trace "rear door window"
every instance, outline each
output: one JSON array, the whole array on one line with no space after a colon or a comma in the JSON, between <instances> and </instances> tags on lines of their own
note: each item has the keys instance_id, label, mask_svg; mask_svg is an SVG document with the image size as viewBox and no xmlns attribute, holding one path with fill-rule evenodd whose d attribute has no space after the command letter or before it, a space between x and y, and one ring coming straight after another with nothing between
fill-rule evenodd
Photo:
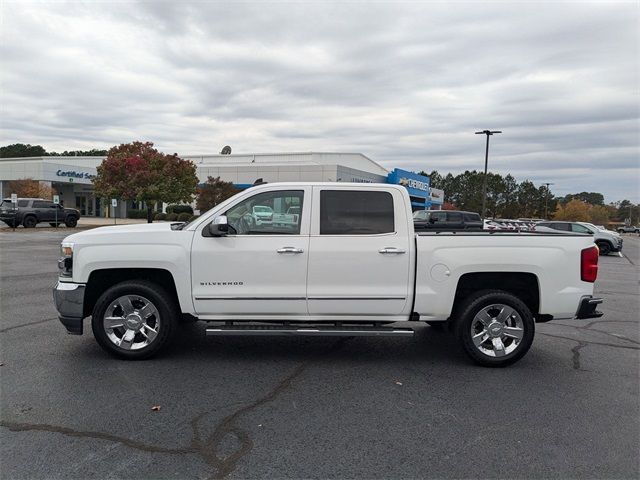
<instances>
[{"instance_id":1,"label":"rear door window","mask_svg":"<svg viewBox=\"0 0 640 480\"><path fill-rule=\"evenodd\" d=\"M395 232L393 198L390 192L336 190L321 190L320 195L320 235L366 235L390 233Z\"/></svg>"},{"instance_id":2,"label":"rear door window","mask_svg":"<svg viewBox=\"0 0 640 480\"><path fill-rule=\"evenodd\" d=\"M571 226L569 223L565 223L555 222L550 224L551 228L558 230L565 231L569 231L571 230Z\"/></svg>"},{"instance_id":3,"label":"rear door window","mask_svg":"<svg viewBox=\"0 0 640 480\"><path fill-rule=\"evenodd\" d=\"M29 200L18 200L17 205L19 207L23 208L28 207L29 203Z\"/></svg>"},{"instance_id":4,"label":"rear door window","mask_svg":"<svg viewBox=\"0 0 640 480\"><path fill-rule=\"evenodd\" d=\"M448 221L452 223L462 223L462 214L459 212L449 212L448 215Z\"/></svg>"}]
</instances>

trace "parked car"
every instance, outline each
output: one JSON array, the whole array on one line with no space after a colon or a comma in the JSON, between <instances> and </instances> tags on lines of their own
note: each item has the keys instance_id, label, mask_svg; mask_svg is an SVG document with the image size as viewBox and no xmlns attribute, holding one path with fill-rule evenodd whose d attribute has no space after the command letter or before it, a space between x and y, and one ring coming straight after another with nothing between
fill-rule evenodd
<instances>
[{"instance_id":1,"label":"parked car","mask_svg":"<svg viewBox=\"0 0 640 480\"><path fill-rule=\"evenodd\" d=\"M415 230L482 230L483 223L479 214L473 212L446 210L418 210L413 213L413 221Z\"/></svg>"},{"instance_id":2,"label":"parked car","mask_svg":"<svg viewBox=\"0 0 640 480\"><path fill-rule=\"evenodd\" d=\"M549 222L541 222L536 225L536 231L541 231L541 227L544 227L564 232L570 232L580 234L589 234L594 236L594 240L600 251L601 256L614 252L618 252L622 250L623 244L623 240L619 234L598 229L595 225L589 223L583 222L547 221Z\"/></svg>"},{"instance_id":3,"label":"parked car","mask_svg":"<svg viewBox=\"0 0 640 480\"><path fill-rule=\"evenodd\" d=\"M619 233L640 233L640 227L628 225L618 226L617 231Z\"/></svg>"},{"instance_id":4,"label":"parked car","mask_svg":"<svg viewBox=\"0 0 640 480\"><path fill-rule=\"evenodd\" d=\"M260 205L256 205L252 207L252 214L256 225L262 225L260 224L270 223L272 220L274 211L270 206Z\"/></svg>"},{"instance_id":5,"label":"parked car","mask_svg":"<svg viewBox=\"0 0 640 480\"><path fill-rule=\"evenodd\" d=\"M532 221L517 220L503 219L485 219L484 224L484 230L495 231L535 231L536 223Z\"/></svg>"},{"instance_id":6,"label":"parked car","mask_svg":"<svg viewBox=\"0 0 640 480\"><path fill-rule=\"evenodd\" d=\"M63 223L68 227L75 227L80 217L79 210L68 208L64 208L60 205L41 198L18 198L16 207L15 208L10 198L5 198L0 205L0 220L12 227L16 227L21 224L26 228L33 228L39 223L46 222L55 227Z\"/></svg>"},{"instance_id":7,"label":"parked car","mask_svg":"<svg viewBox=\"0 0 640 480\"><path fill-rule=\"evenodd\" d=\"M406 189L396 184L274 183L252 187L219 204L187 225L165 223L103 227L65 237L61 245L60 277L53 291L59 318L70 334L83 334L83 319L90 316L95 340L110 354L127 359L148 358L166 346L184 317L208 322L207 335L412 336L415 330L397 323L419 321L450 326L465 352L477 363L487 366L506 366L523 357L532 344L536 321L600 317L597 307L603 300L592 297L598 268L598 251L591 236L523 233L517 236L504 232L414 232L410 198ZM302 209L295 223L275 227L274 223L243 230L241 212L251 211L249 205L264 205L266 198L281 206L295 199Z\"/></svg>"}]
</instances>

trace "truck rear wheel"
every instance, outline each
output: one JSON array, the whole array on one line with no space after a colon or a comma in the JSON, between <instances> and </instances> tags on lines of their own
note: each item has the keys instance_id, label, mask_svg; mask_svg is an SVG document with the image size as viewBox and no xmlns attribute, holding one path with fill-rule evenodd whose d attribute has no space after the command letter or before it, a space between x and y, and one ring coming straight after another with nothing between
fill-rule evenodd
<instances>
[{"instance_id":1,"label":"truck rear wheel","mask_svg":"<svg viewBox=\"0 0 640 480\"><path fill-rule=\"evenodd\" d=\"M125 281L110 288L97 300L92 316L92 330L99 345L110 354L120 358L132 360L146 359L158 353L170 341L178 316L178 310L170 295L156 284L146 281Z\"/></svg>"},{"instance_id":2,"label":"truck rear wheel","mask_svg":"<svg viewBox=\"0 0 640 480\"><path fill-rule=\"evenodd\" d=\"M456 328L456 335L466 353L478 364L489 367L503 367L515 363L527 353L533 341L535 330L535 323L528 307L517 297L507 292L499 290L484 290L476 293L467 299L459 311Z\"/></svg>"}]
</instances>

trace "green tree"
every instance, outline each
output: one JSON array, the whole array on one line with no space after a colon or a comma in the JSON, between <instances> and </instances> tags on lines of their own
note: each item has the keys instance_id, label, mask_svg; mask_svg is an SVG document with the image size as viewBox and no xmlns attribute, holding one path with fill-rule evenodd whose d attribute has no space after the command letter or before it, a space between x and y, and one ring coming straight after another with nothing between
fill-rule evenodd
<instances>
[{"instance_id":1,"label":"green tree","mask_svg":"<svg viewBox=\"0 0 640 480\"><path fill-rule=\"evenodd\" d=\"M202 213L214 207L239 192L239 190L234 187L232 182L226 182L221 180L220 177L211 177L210 175L204 185L200 186L197 190L198 194L196 204L196 206L200 211Z\"/></svg>"},{"instance_id":2,"label":"green tree","mask_svg":"<svg viewBox=\"0 0 640 480\"><path fill-rule=\"evenodd\" d=\"M537 216L540 208L540 192L531 181L526 180L521 182L518 188L517 196L519 207L520 205L519 217L526 217L528 218Z\"/></svg>"},{"instance_id":3,"label":"green tree","mask_svg":"<svg viewBox=\"0 0 640 480\"><path fill-rule=\"evenodd\" d=\"M69 151L65 150L63 153L51 152L47 153L46 155L51 156L106 156L109 151L102 149L93 149L89 150L77 150Z\"/></svg>"},{"instance_id":4,"label":"green tree","mask_svg":"<svg viewBox=\"0 0 640 480\"><path fill-rule=\"evenodd\" d=\"M566 203L574 199L577 199L592 205L604 205L604 197L601 193L595 192L581 192L579 193L566 195L562 200L562 203Z\"/></svg>"},{"instance_id":5,"label":"green tree","mask_svg":"<svg viewBox=\"0 0 640 480\"><path fill-rule=\"evenodd\" d=\"M153 143L137 141L129 144L123 144L111 148L101 165L97 167L97 174L93 181L97 195L104 198L116 198L124 200L134 200L147 203L147 220L151 224L153 204L157 202L175 203L192 201L198 182L195 163L181 159L176 154L168 155L160 152L153 147Z\"/></svg>"},{"instance_id":6,"label":"green tree","mask_svg":"<svg viewBox=\"0 0 640 480\"><path fill-rule=\"evenodd\" d=\"M0 158L30 157L44 156L47 154L45 149L39 145L34 145L17 143L15 144L0 147Z\"/></svg>"}]
</instances>

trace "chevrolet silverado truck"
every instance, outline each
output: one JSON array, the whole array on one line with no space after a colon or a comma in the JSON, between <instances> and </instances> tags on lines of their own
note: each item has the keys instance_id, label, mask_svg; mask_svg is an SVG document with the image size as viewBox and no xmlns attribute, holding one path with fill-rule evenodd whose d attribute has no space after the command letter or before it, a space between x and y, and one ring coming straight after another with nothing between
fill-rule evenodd
<instances>
[{"instance_id":1,"label":"chevrolet silverado truck","mask_svg":"<svg viewBox=\"0 0 640 480\"><path fill-rule=\"evenodd\" d=\"M496 232L414 232L410 199L404 187L385 184L320 183L272 183L252 187L223 202L190 223L164 223L103 227L70 235L61 243L60 274L53 293L60 320L70 334L83 334L83 319L90 317L94 338L108 353L124 359L145 359L165 348L182 321L205 321L207 335L413 336L415 322L449 326L470 358L483 366L508 366L528 352L534 337L535 323L554 319L591 318L603 315L595 308L603 301L592 296L598 268L598 250L591 235ZM254 219L254 206L270 206L275 220L258 224Z\"/></svg>"}]
</instances>

